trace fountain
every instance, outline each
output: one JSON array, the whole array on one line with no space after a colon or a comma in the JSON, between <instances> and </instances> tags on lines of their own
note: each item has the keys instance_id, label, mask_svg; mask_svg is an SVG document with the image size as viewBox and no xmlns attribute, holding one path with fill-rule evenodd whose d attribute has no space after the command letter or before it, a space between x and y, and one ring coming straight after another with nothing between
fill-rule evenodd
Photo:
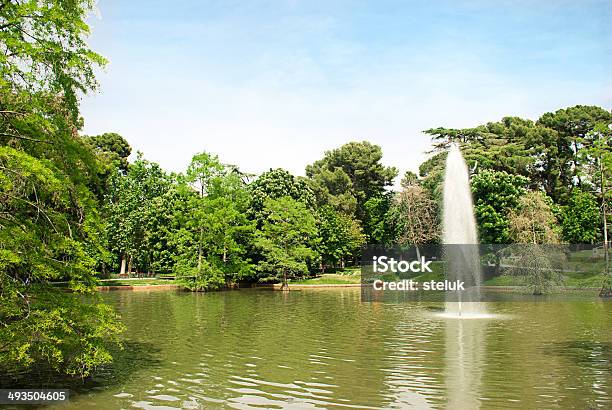
<instances>
[{"instance_id":1,"label":"fountain","mask_svg":"<svg viewBox=\"0 0 612 410\"><path fill-rule=\"evenodd\" d=\"M460 280L464 282L467 290L459 295L459 300L447 301L444 316L462 318L481 318L489 316L480 300L479 287L482 281L481 276L480 258L478 246L478 239L469 178L469 170L457 144L453 144L449 150L446 162L443 191L443 239L447 264L447 277L449 281Z\"/></svg>"}]
</instances>

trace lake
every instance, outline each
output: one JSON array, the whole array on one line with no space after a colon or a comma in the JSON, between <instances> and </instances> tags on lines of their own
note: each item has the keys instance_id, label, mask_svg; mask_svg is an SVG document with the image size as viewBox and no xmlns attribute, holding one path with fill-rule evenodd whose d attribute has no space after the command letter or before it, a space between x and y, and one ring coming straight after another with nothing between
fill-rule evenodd
<instances>
[{"instance_id":1,"label":"lake","mask_svg":"<svg viewBox=\"0 0 612 410\"><path fill-rule=\"evenodd\" d=\"M210 293L193 293L168 291L140 292L118 291L103 294L103 299L117 308L127 327L125 350L119 354L114 365L94 378L62 408L125 408L166 409L230 408L245 409L278 408L296 409L335 408L353 409L392 408L612 408L612 303L600 301L498 302L486 304L489 311L501 315L498 319L476 320L441 319L434 314L443 305L434 303L361 303L359 289L345 288L279 292L257 289Z\"/></svg>"}]
</instances>

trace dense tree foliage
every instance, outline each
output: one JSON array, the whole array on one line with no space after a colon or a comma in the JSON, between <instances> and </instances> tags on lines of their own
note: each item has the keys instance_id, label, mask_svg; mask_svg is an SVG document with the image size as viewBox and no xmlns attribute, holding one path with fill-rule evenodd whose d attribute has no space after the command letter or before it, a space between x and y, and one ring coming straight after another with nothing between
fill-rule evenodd
<instances>
[{"instance_id":1,"label":"dense tree foliage","mask_svg":"<svg viewBox=\"0 0 612 410\"><path fill-rule=\"evenodd\" d=\"M337 211L331 205L324 205L319 209L317 222L318 228L319 242L317 248L321 258L321 269L324 273L326 266L337 266L344 267L347 259L356 256L361 246L365 243L366 239L358 222L345 214Z\"/></svg>"},{"instance_id":2,"label":"dense tree foliage","mask_svg":"<svg viewBox=\"0 0 612 410\"><path fill-rule=\"evenodd\" d=\"M566 206L564 206L561 215L561 223L564 240L570 243L593 243L599 238L600 220L600 212L594 195L577 189L572 194Z\"/></svg>"},{"instance_id":3,"label":"dense tree foliage","mask_svg":"<svg viewBox=\"0 0 612 410\"><path fill-rule=\"evenodd\" d=\"M326 152L324 158L306 167L306 174L310 180L319 205L331 205L337 210L364 222L370 209L370 217L374 217L371 212L373 208L379 205L385 195L387 187L391 185L398 172L395 167L386 167L381 163L382 151L379 146L364 141L362 142L350 142L337 149ZM368 207L365 203L373 198L379 198L376 206L372 202ZM364 230L369 239L373 235L364 224Z\"/></svg>"},{"instance_id":4,"label":"dense tree foliage","mask_svg":"<svg viewBox=\"0 0 612 410\"><path fill-rule=\"evenodd\" d=\"M265 204L268 199L279 199L285 196L288 196L304 205L311 210L315 208L316 199L308 183L302 178L296 177L285 170L280 168L276 169L272 169L262 174L249 186L250 190L250 213L255 220L262 222L266 217Z\"/></svg>"},{"instance_id":5,"label":"dense tree foliage","mask_svg":"<svg viewBox=\"0 0 612 410\"><path fill-rule=\"evenodd\" d=\"M474 200L474 211L478 223L480 240L484 243L507 243L509 239L509 228L508 213L518 205L520 199L526 192L527 178L517 175L513 175L503 171L493 171L487 170L473 176L471 183Z\"/></svg>"},{"instance_id":6,"label":"dense tree foliage","mask_svg":"<svg viewBox=\"0 0 612 410\"><path fill-rule=\"evenodd\" d=\"M150 162L140 157L130 166L127 175L117 172L110 178L104 211L109 248L121 258L121 273L127 271L131 272L132 268L146 270L154 262L153 257L154 246L151 242L153 232L146 228L151 228L157 213L153 214L153 200L170 190L170 181L168 177L158 164Z\"/></svg>"},{"instance_id":7,"label":"dense tree foliage","mask_svg":"<svg viewBox=\"0 0 612 410\"><path fill-rule=\"evenodd\" d=\"M98 156L102 164L106 166L107 174L116 169L123 173L127 173L128 163L128 157L130 156L132 149L128 142L120 135L116 133L105 133L100 135L83 137L85 142Z\"/></svg>"},{"instance_id":8,"label":"dense tree foliage","mask_svg":"<svg viewBox=\"0 0 612 410\"><path fill-rule=\"evenodd\" d=\"M258 269L265 280L272 278L281 280L285 289L288 285L288 278L307 275L309 262L316 260L317 254L315 250L317 229L315 217L306 205L288 196L277 199L267 198L264 203L264 211L266 216L261 228L256 234L254 244L263 253L263 259L259 264Z\"/></svg>"},{"instance_id":9,"label":"dense tree foliage","mask_svg":"<svg viewBox=\"0 0 612 410\"><path fill-rule=\"evenodd\" d=\"M84 37L89 32L85 19L93 1L31 1L23 2L1 1L0 7L0 157L0 372L10 372L36 366L49 366L67 374L88 375L94 368L110 361L109 345L116 343L121 327L111 309L92 298L85 304L79 294L93 292L95 283L94 270L97 258L104 257L105 250L97 197L92 193L99 185L100 163L77 133L81 123L78 106L78 94L95 89L94 66L104 63L104 59L89 49ZM68 293L49 284L53 281L66 281L73 293Z\"/></svg>"},{"instance_id":10,"label":"dense tree foliage","mask_svg":"<svg viewBox=\"0 0 612 410\"><path fill-rule=\"evenodd\" d=\"M12 372L43 365L68 374L84 376L111 360L110 346L118 343L121 326L115 313L92 296L98 277L112 273L174 273L187 288L200 291L230 287L242 281L288 281L328 267L343 267L347 262L357 260L362 244L418 244L436 242L440 234L439 217L444 162L449 144L459 143L472 174L471 182L481 243L524 242L535 246L525 265L534 262L534 292L542 293L550 267L542 265L544 244L560 242L587 243L607 242L612 178L612 114L603 108L579 105L544 114L536 121L512 117L466 129L436 128L425 131L435 141L432 154L419 168L419 175L408 171L401 180L402 192L391 191L398 169L383 165L381 147L367 142L350 142L327 153L306 168L306 177L297 177L282 169L271 169L249 183L238 167L222 163L214 153L196 153L184 174L171 174L139 155L131 164L128 159L133 149L117 132L83 137L78 97L97 88L94 70L106 60L88 47L86 16L95 3L90 0L59 1L41 0L0 2L0 372ZM608 276L601 294L612 294L612 277ZM64 281L70 293L52 285Z\"/></svg>"}]
</instances>

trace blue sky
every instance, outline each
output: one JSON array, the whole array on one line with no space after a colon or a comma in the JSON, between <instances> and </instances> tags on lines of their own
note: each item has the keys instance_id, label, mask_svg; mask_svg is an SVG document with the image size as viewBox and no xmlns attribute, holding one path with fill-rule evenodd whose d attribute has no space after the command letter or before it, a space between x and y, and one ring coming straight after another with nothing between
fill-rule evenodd
<instances>
[{"instance_id":1,"label":"blue sky","mask_svg":"<svg viewBox=\"0 0 612 410\"><path fill-rule=\"evenodd\" d=\"M101 92L84 98L85 133L119 132L137 149L169 170L183 171L194 153L204 150L217 153L224 162L238 164L247 172L260 173L271 167L282 167L302 176L305 166L346 141L366 139L383 147L385 164L416 170L429 147L429 138L420 131L436 126L467 127L513 115L536 119L541 113L576 104L592 104L612 109L612 1L600 1L297 1L181 1L99 0L99 13L90 19L93 32L89 43L111 62L100 74Z\"/></svg>"}]
</instances>

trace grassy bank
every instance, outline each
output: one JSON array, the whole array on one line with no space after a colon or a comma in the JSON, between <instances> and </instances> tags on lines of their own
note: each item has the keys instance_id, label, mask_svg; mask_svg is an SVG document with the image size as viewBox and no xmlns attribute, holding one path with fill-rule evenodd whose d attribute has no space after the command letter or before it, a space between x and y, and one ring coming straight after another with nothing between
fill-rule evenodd
<instances>
[{"instance_id":1,"label":"grassy bank","mask_svg":"<svg viewBox=\"0 0 612 410\"><path fill-rule=\"evenodd\" d=\"M120 279L110 279L100 280L100 286L145 286L164 285L175 284L175 281L171 279L149 278L124 278Z\"/></svg>"},{"instance_id":2,"label":"grassy bank","mask_svg":"<svg viewBox=\"0 0 612 410\"><path fill-rule=\"evenodd\" d=\"M290 280L290 285L297 285L301 286L314 285L346 285L359 284L361 281L361 270L358 266L349 268L334 270L329 273L321 274L307 278ZM100 280L99 286L108 287L133 287L167 285L174 285L178 284L171 275L158 278L116 278ZM602 275L590 272L563 272L564 280L563 285L569 288L600 288L602 281ZM525 278L514 276L502 275L485 280L483 285L488 286L525 286ZM411 277L413 280L420 282L444 280L444 273L441 265L436 264L432 266L433 272ZM390 277L384 280L397 280Z\"/></svg>"},{"instance_id":3,"label":"grassy bank","mask_svg":"<svg viewBox=\"0 0 612 410\"><path fill-rule=\"evenodd\" d=\"M330 285L353 284L359 284L361 280L360 269L358 266L341 270L337 270L332 273L321 274L315 277L305 279L293 280L289 284L306 285Z\"/></svg>"}]
</instances>

